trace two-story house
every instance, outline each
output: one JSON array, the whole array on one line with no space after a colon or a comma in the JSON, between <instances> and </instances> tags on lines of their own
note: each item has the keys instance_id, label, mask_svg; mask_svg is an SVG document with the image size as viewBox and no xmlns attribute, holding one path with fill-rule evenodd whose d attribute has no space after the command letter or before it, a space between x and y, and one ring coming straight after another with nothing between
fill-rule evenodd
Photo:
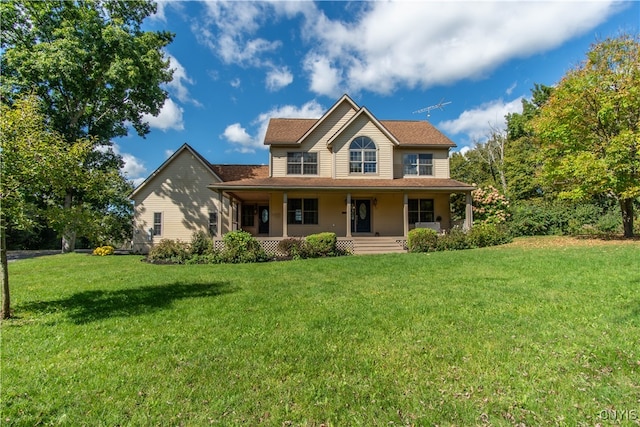
<instances>
[{"instance_id":1,"label":"two-story house","mask_svg":"<svg viewBox=\"0 0 640 427\"><path fill-rule=\"evenodd\" d=\"M282 238L307 235L326 231L335 232L343 247L354 249L353 241L384 239L402 247L411 228L428 227L444 231L451 227L450 194L466 193L467 206L464 226L468 228L472 224L471 193L473 186L449 178L449 150L456 145L426 121L380 121L365 107L360 107L346 94L319 119L298 119L276 118L270 120L264 142L269 148L269 166L235 165L212 165L186 143L131 194L135 204L134 249L145 252L153 242L163 238L189 240L194 230L207 230L217 239L230 230L244 229L273 247Z\"/></svg>"}]
</instances>

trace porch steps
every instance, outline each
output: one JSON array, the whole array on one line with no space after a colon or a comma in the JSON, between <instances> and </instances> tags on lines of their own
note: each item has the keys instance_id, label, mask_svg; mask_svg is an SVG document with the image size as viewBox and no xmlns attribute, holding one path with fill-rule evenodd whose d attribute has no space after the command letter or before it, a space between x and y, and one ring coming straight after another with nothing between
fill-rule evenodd
<instances>
[{"instance_id":1,"label":"porch steps","mask_svg":"<svg viewBox=\"0 0 640 427\"><path fill-rule=\"evenodd\" d=\"M354 255L376 254L391 253L405 253L406 251L401 244L396 241L400 238L394 237L357 237L353 239L353 251Z\"/></svg>"}]
</instances>

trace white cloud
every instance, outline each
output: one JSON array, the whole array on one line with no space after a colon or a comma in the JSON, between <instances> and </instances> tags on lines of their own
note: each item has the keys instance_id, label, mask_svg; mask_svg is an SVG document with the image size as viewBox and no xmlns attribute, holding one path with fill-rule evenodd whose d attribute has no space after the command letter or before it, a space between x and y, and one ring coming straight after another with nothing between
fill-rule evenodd
<instances>
[{"instance_id":1,"label":"white cloud","mask_svg":"<svg viewBox=\"0 0 640 427\"><path fill-rule=\"evenodd\" d=\"M517 82L514 82L512 85L505 90L506 95L510 96L513 92L517 86Z\"/></svg>"},{"instance_id":2,"label":"white cloud","mask_svg":"<svg viewBox=\"0 0 640 427\"><path fill-rule=\"evenodd\" d=\"M176 104L171 98L167 98L158 116L154 116L147 114L143 115L143 121L147 122L153 128L159 129L163 131L166 131L170 129L177 130L184 130L183 115L183 109Z\"/></svg>"},{"instance_id":3,"label":"white cloud","mask_svg":"<svg viewBox=\"0 0 640 427\"><path fill-rule=\"evenodd\" d=\"M117 155L121 156L123 163L121 170L127 179L131 180L135 186L139 185L145 178L147 174L147 170L142 161L130 153L125 153L121 152L120 146L114 143L110 146L103 146L98 148L99 151L104 152L108 151L110 149Z\"/></svg>"},{"instance_id":4,"label":"white cloud","mask_svg":"<svg viewBox=\"0 0 640 427\"><path fill-rule=\"evenodd\" d=\"M340 92L339 87L344 86L349 93L367 90L384 94L391 93L400 86L411 88L453 83L462 79L481 78L509 59L530 56L556 47L604 21L619 7L609 2L474 2L373 2L366 5L353 22L331 21L324 16L307 17L306 35L316 46L307 56L305 63L310 74L311 90L323 94ZM334 78L331 90L327 76Z\"/></svg>"},{"instance_id":5,"label":"white cloud","mask_svg":"<svg viewBox=\"0 0 640 427\"><path fill-rule=\"evenodd\" d=\"M205 17L191 26L198 40L226 62L248 67L272 69L282 54L281 50L287 41L268 37L269 32L261 30L285 18L300 23L299 34L291 34L301 39L308 49L302 56L301 63L308 75L310 91L335 98L342 93L357 93L364 90L388 95L399 88L426 88L436 85L451 84L461 80L483 78L508 60L527 57L555 48L595 27L626 6L619 1L554 2L430 2L398 1L341 3L350 18L331 18L313 2L204 2L206 10Z\"/></svg>"},{"instance_id":6,"label":"white cloud","mask_svg":"<svg viewBox=\"0 0 640 427\"><path fill-rule=\"evenodd\" d=\"M167 86L171 93L182 103L191 103L197 106L203 106L200 102L190 96L189 91L186 85L193 85L194 81L188 76L186 70L175 57L165 52L166 57L168 58L170 63L169 65L172 70L173 68L173 76L172 81L167 84Z\"/></svg>"},{"instance_id":7,"label":"white cloud","mask_svg":"<svg viewBox=\"0 0 640 427\"><path fill-rule=\"evenodd\" d=\"M236 145L236 150L243 153L254 153L257 145L257 141L249 135L247 131L238 123L234 123L234 124L227 126L222 136L225 139L229 142Z\"/></svg>"},{"instance_id":8,"label":"white cloud","mask_svg":"<svg viewBox=\"0 0 640 427\"><path fill-rule=\"evenodd\" d=\"M267 112L260 114L251 124L256 131L255 135L252 136L240 123L235 123L227 127L221 137L235 146L235 150L244 153L253 153L258 149L269 149L264 144L264 139L270 118L320 118L326 109L316 101L312 100L299 107L291 105L278 106Z\"/></svg>"},{"instance_id":9,"label":"white cloud","mask_svg":"<svg viewBox=\"0 0 640 427\"><path fill-rule=\"evenodd\" d=\"M310 73L310 90L315 93L332 97L336 97L342 92L340 88L341 81L340 70L332 66L328 58L320 56L310 56L305 59L304 69Z\"/></svg>"},{"instance_id":10,"label":"white cloud","mask_svg":"<svg viewBox=\"0 0 640 427\"><path fill-rule=\"evenodd\" d=\"M275 68L268 72L266 78L266 86L269 91L274 92L279 90L287 86L293 82L293 76L288 67L285 67L277 69Z\"/></svg>"},{"instance_id":11,"label":"white cloud","mask_svg":"<svg viewBox=\"0 0 640 427\"><path fill-rule=\"evenodd\" d=\"M269 12L272 8L269 3L257 2L216 2L204 2L206 10L204 21L192 24L192 29L199 42L207 46L227 64L235 64L255 66L262 66L271 62L261 58L266 54L275 51L283 44L279 41L270 41L263 38L253 36L268 19Z\"/></svg>"},{"instance_id":12,"label":"white cloud","mask_svg":"<svg viewBox=\"0 0 640 427\"><path fill-rule=\"evenodd\" d=\"M173 155L175 151L175 150L170 149L166 149L164 152L165 158L167 158L167 159Z\"/></svg>"},{"instance_id":13,"label":"white cloud","mask_svg":"<svg viewBox=\"0 0 640 427\"><path fill-rule=\"evenodd\" d=\"M501 99L490 101L470 110L465 110L457 119L439 122L436 127L443 131L452 135L464 135L469 144L486 139L492 129L502 131L506 128L505 116L509 113L522 113L522 96L509 102L505 102Z\"/></svg>"},{"instance_id":14,"label":"white cloud","mask_svg":"<svg viewBox=\"0 0 640 427\"><path fill-rule=\"evenodd\" d=\"M232 80L231 79L230 85L234 88L239 88L241 86L241 82L240 78L236 78Z\"/></svg>"}]
</instances>

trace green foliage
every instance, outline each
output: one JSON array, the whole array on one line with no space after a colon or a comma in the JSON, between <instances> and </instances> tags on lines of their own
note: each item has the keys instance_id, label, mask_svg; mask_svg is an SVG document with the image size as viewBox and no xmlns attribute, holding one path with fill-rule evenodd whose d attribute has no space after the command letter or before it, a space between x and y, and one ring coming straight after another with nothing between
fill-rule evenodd
<instances>
[{"instance_id":1,"label":"green foliage","mask_svg":"<svg viewBox=\"0 0 640 427\"><path fill-rule=\"evenodd\" d=\"M474 225L471 230L466 232L462 229L456 228L451 229L448 233L439 235L434 230L428 229L416 229L410 230L408 238L408 244L409 252L426 252L460 250L478 248L500 245L508 243L512 241L512 237L505 226L488 223Z\"/></svg>"},{"instance_id":2,"label":"green foliage","mask_svg":"<svg viewBox=\"0 0 640 427\"><path fill-rule=\"evenodd\" d=\"M331 232L323 232L320 233L309 235L305 237L307 254L308 257L320 257L333 256L337 254L337 238L335 233Z\"/></svg>"},{"instance_id":3,"label":"green foliage","mask_svg":"<svg viewBox=\"0 0 640 427\"><path fill-rule=\"evenodd\" d=\"M162 239L151 248L147 257L150 262L159 263L172 263L181 264L186 262L190 256L189 245L186 243L178 240L166 239Z\"/></svg>"},{"instance_id":4,"label":"green foliage","mask_svg":"<svg viewBox=\"0 0 640 427\"><path fill-rule=\"evenodd\" d=\"M278 249L280 252L293 259L302 259L308 257L308 253L307 244L305 240L301 238L288 238L281 240L278 244Z\"/></svg>"},{"instance_id":5,"label":"green foliage","mask_svg":"<svg viewBox=\"0 0 640 427\"><path fill-rule=\"evenodd\" d=\"M270 260L270 258L265 252L260 244L250 233L240 230L226 233L223 238L224 248L220 254L220 259L226 263L239 263L262 262Z\"/></svg>"},{"instance_id":6,"label":"green foliage","mask_svg":"<svg viewBox=\"0 0 640 427\"><path fill-rule=\"evenodd\" d=\"M167 32L141 31L143 20L155 13L156 7L151 1L123 2L102 1L82 2L45 2L9 0L2 2L2 55L3 71L0 77L0 93L4 100L36 89L38 96L47 103L46 116L50 118L52 126L70 141L86 136L98 137L102 144L115 137L127 135L127 122L131 124L141 136L148 133L149 127L142 118L145 113L157 115L167 96L159 85L171 81L172 73L162 51L173 39L173 35Z\"/></svg>"},{"instance_id":7,"label":"green foliage","mask_svg":"<svg viewBox=\"0 0 640 427\"><path fill-rule=\"evenodd\" d=\"M620 232L622 226L619 207L600 206L594 203L578 203L562 200L553 200L533 199L526 201L518 201L512 208L512 215L509 222L509 229L514 236L555 235L603 234Z\"/></svg>"},{"instance_id":8,"label":"green foliage","mask_svg":"<svg viewBox=\"0 0 640 427\"><path fill-rule=\"evenodd\" d=\"M444 251L463 250L472 248L467 238L466 232L460 228L456 227L451 229L448 233L438 236L436 250L439 251Z\"/></svg>"},{"instance_id":9,"label":"green foliage","mask_svg":"<svg viewBox=\"0 0 640 427\"><path fill-rule=\"evenodd\" d=\"M637 146L640 136L640 61L640 35L624 35L614 39L608 39L592 46L583 64L568 73L560 82L534 122L535 129L542 143L542 155L544 159L542 174L547 183L557 189L561 198L576 200L586 200L594 196L611 196L620 202L625 236L633 236L633 199L640 196L640 153Z\"/></svg>"},{"instance_id":10,"label":"green foliage","mask_svg":"<svg viewBox=\"0 0 640 427\"><path fill-rule=\"evenodd\" d=\"M436 250L437 246L438 235L436 231L428 228L415 228L408 231L407 241L408 251L412 253L417 252L431 252Z\"/></svg>"},{"instance_id":11,"label":"green foliage","mask_svg":"<svg viewBox=\"0 0 640 427\"><path fill-rule=\"evenodd\" d=\"M491 223L483 223L485 224L474 225L467 233L467 239L469 247L474 248L480 248L500 245L509 243L513 240L506 226L502 225L498 225Z\"/></svg>"},{"instance_id":12,"label":"green foliage","mask_svg":"<svg viewBox=\"0 0 640 427\"><path fill-rule=\"evenodd\" d=\"M190 245L190 253L192 256L197 255L197 256L208 255L213 253L213 241L210 235L203 231L197 231L192 234Z\"/></svg>"},{"instance_id":13,"label":"green foliage","mask_svg":"<svg viewBox=\"0 0 640 427\"><path fill-rule=\"evenodd\" d=\"M149 1L114 2L101 0L86 2L69 1L47 2L8 0L0 3L2 19L1 36L2 72L0 76L0 97L3 104L13 105L24 95L34 93L41 101L47 126L71 146L81 139L90 142L90 150L69 168L63 192L47 192L46 202L51 214L51 224L63 238L63 251L73 250L76 236L85 236L95 244L125 241L131 233L131 206L127 199L132 188L121 173L122 158L110 148L113 137L126 136L131 125L140 136L149 133L149 126L144 120L145 114L157 115L168 96L160 85L171 81L172 72L162 50L174 39L168 32L141 31L143 20L155 12L156 5Z\"/></svg>"}]
</instances>

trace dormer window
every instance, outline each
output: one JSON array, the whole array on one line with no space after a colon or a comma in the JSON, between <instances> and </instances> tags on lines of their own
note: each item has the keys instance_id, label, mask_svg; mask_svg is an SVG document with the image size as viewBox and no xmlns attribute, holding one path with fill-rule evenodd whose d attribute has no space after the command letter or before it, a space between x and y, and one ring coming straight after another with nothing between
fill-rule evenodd
<instances>
[{"instance_id":1,"label":"dormer window","mask_svg":"<svg viewBox=\"0 0 640 427\"><path fill-rule=\"evenodd\" d=\"M403 159L404 175L415 176L433 176L433 154L404 154Z\"/></svg>"},{"instance_id":2,"label":"dormer window","mask_svg":"<svg viewBox=\"0 0 640 427\"><path fill-rule=\"evenodd\" d=\"M356 137L350 145L349 155L350 161L350 167L349 169L350 173L360 173L364 174L373 173L377 173L377 151L375 143L369 137Z\"/></svg>"},{"instance_id":3,"label":"dormer window","mask_svg":"<svg viewBox=\"0 0 640 427\"><path fill-rule=\"evenodd\" d=\"M301 152L289 152L287 155L287 174L292 175L318 175L318 166L317 153Z\"/></svg>"}]
</instances>

